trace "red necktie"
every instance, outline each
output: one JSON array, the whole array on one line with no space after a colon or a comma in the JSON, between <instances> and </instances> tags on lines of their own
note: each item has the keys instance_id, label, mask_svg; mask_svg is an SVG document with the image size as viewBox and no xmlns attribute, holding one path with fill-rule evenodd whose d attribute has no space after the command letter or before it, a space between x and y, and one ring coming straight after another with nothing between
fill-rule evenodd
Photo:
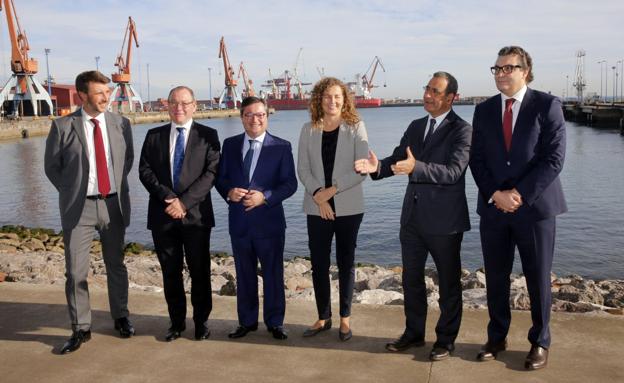
<instances>
[{"instance_id":1,"label":"red necktie","mask_svg":"<svg viewBox=\"0 0 624 383\"><path fill-rule=\"evenodd\" d=\"M94 118L90 120L94 125L94 145L95 151L98 186L99 193L103 196L106 196L110 191L110 183L104 146L102 134L98 120Z\"/></svg>"},{"instance_id":2,"label":"red necktie","mask_svg":"<svg viewBox=\"0 0 624 383\"><path fill-rule=\"evenodd\" d=\"M507 151L509 151L511 146L512 136L512 129L513 117L512 106L516 99L510 98L506 100L505 109L503 120L503 132L505 144Z\"/></svg>"}]
</instances>

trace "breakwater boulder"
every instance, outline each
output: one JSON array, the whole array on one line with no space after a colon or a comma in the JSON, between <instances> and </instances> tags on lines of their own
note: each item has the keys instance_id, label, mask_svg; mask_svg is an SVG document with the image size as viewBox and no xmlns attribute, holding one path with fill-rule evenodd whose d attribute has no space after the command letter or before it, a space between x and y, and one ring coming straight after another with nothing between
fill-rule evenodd
<instances>
[{"instance_id":1,"label":"breakwater boulder","mask_svg":"<svg viewBox=\"0 0 624 383\"><path fill-rule=\"evenodd\" d=\"M47 284L65 284L65 263L62 233L56 233L52 230L27 228L18 226L5 226L0 228L0 282L17 282ZM554 273L551 277L554 311L585 312L601 311L620 315L624 315L624 280L607 280L595 281L576 275L557 277ZM404 303L401 267L384 267L376 265L357 265L355 273L354 303L370 304L399 305ZM154 251L135 243L128 243L125 249L130 288L148 291L162 291L162 275L160 266ZM308 258L297 257L284 262L284 282L287 300L314 301L311 264ZM219 295L236 296L236 276L233 257L223 253L213 253L211 263L211 280L213 293ZM463 269L461 276L464 306L473 309L487 309L485 270L480 269L473 271ZM516 310L530 310L530 303L525 276L512 274L511 279L510 307ZM106 271L101 253L101 244L97 239L92 242L89 283L106 288ZM426 289L428 305L437 309L439 296L438 278L436 270L427 268L424 280ZM331 302L338 303L338 268L333 264L330 269ZM185 290L190 293L191 280L185 267L184 274ZM258 267L258 290L262 296L262 269Z\"/></svg>"}]
</instances>

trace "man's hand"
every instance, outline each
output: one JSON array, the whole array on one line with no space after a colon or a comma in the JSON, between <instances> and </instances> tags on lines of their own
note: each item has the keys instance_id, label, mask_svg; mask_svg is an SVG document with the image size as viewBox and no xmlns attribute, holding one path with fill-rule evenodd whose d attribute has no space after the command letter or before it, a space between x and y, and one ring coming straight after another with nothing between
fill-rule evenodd
<instances>
[{"instance_id":1,"label":"man's hand","mask_svg":"<svg viewBox=\"0 0 624 383\"><path fill-rule=\"evenodd\" d=\"M265 202L265 198L263 193L259 191L255 190L249 190L242 200L243 205L246 207L245 211L250 211L256 207L261 205Z\"/></svg>"},{"instance_id":2,"label":"man's hand","mask_svg":"<svg viewBox=\"0 0 624 383\"><path fill-rule=\"evenodd\" d=\"M322 219L331 220L335 220L335 215L333 210L328 202L319 203L320 215Z\"/></svg>"},{"instance_id":3,"label":"man's hand","mask_svg":"<svg viewBox=\"0 0 624 383\"><path fill-rule=\"evenodd\" d=\"M248 189L240 188L234 188L230 189L227 196L229 200L236 203L240 202L242 198L244 198L247 193L248 193Z\"/></svg>"},{"instance_id":4,"label":"man's hand","mask_svg":"<svg viewBox=\"0 0 624 383\"><path fill-rule=\"evenodd\" d=\"M500 210L506 213L513 213L523 204L521 196L515 188L514 189L501 191L497 191L492 195L492 199L496 207Z\"/></svg>"},{"instance_id":5,"label":"man's hand","mask_svg":"<svg viewBox=\"0 0 624 383\"><path fill-rule=\"evenodd\" d=\"M373 173L377 172L378 163L378 159L374 152L369 149L368 159L362 159L354 161L354 168L357 173L364 174Z\"/></svg>"},{"instance_id":6,"label":"man's hand","mask_svg":"<svg viewBox=\"0 0 624 383\"><path fill-rule=\"evenodd\" d=\"M174 219L183 219L186 215L186 208L182 202L177 198L170 199L165 199L165 202L169 205L165 208L165 212Z\"/></svg>"},{"instance_id":7,"label":"man's hand","mask_svg":"<svg viewBox=\"0 0 624 383\"><path fill-rule=\"evenodd\" d=\"M323 188L317 192L316 193L313 197L314 200L317 205L320 205L321 203L329 201L337 192L337 187L333 186L328 188Z\"/></svg>"},{"instance_id":8,"label":"man's hand","mask_svg":"<svg viewBox=\"0 0 624 383\"><path fill-rule=\"evenodd\" d=\"M399 161L390 167L395 175L407 175L412 173L416 164L416 160L412 153L410 147L409 149L409 145L406 149L407 157L405 160Z\"/></svg>"}]
</instances>

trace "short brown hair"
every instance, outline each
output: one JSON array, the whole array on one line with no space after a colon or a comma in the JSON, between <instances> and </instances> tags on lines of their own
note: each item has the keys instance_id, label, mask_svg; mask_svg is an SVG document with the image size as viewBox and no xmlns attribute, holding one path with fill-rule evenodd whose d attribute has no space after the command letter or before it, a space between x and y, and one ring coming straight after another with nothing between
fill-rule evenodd
<instances>
[{"instance_id":1,"label":"short brown hair","mask_svg":"<svg viewBox=\"0 0 624 383\"><path fill-rule=\"evenodd\" d=\"M520 57L521 64L523 68L528 70L528 73L526 79L527 84L533 81L534 77L532 70L532 59L528 52L527 52L522 48L518 46L507 46L500 49L498 53L498 56L516 55Z\"/></svg>"},{"instance_id":2,"label":"short brown hair","mask_svg":"<svg viewBox=\"0 0 624 383\"><path fill-rule=\"evenodd\" d=\"M322 120L324 113L322 107L322 101L324 92L331 87L335 86L339 86L342 90L344 102L341 113L341 117L348 125L354 125L360 121L360 117L355 109L355 104L353 95L342 81L332 77L325 77L316 83L312 91L309 106L309 110L311 117L312 125L316 128L322 128Z\"/></svg>"},{"instance_id":3,"label":"short brown hair","mask_svg":"<svg viewBox=\"0 0 624 383\"><path fill-rule=\"evenodd\" d=\"M76 90L83 93L88 93L88 84L91 82L106 84L110 83L110 79L100 72L98 71L86 71L81 73L76 77L75 84Z\"/></svg>"},{"instance_id":4,"label":"short brown hair","mask_svg":"<svg viewBox=\"0 0 624 383\"><path fill-rule=\"evenodd\" d=\"M259 103L263 105L268 116L268 108L266 102L262 99L254 96L250 96L243 99L243 100L240 107L240 116L243 117L244 111L245 110L247 106L254 104Z\"/></svg>"}]
</instances>

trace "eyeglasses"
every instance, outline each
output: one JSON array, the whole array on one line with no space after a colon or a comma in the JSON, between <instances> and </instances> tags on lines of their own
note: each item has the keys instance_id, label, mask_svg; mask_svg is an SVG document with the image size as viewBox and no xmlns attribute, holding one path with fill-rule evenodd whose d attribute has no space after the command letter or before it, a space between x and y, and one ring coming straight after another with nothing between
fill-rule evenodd
<instances>
[{"instance_id":1,"label":"eyeglasses","mask_svg":"<svg viewBox=\"0 0 624 383\"><path fill-rule=\"evenodd\" d=\"M427 85L423 87L424 91L427 92L431 93L435 96L439 96L445 93L445 91L441 91L435 88L433 88Z\"/></svg>"},{"instance_id":2,"label":"eyeglasses","mask_svg":"<svg viewBox=\"0 0 624 383\"><path fill-rule=\"evenodd\" d=\"M247 119L252 120L257 117L258 119L263 120L267 115L267 114L263 112L258 112L260 113L246 113L242 116Z\"/></svg>"},{"instance_id":3,"label":"eyeglasses","mask_svg":"<svg viewBox=\"0 0 624 383\"><path fill-rule=\"evenodd\" d=\"M520 65L505 65L501 66L492 66L490 69L492 74L496 75L500 73L501 71L505 74L509 74L513 72L516 69L520 69L524 68Z\"/></svg>"},{"instance_id":4,"label":"eyeglasses","mask_svg":"<svg viewBox=\"0 0 624 383\"><path fill-rule=\"evenodd\" d=\"M195 102L196 101L191 101L187 102L169 102L169 107L172 109L176 109L180 106L185 110L191 107Z\"/></svg>"}]
</instances>

